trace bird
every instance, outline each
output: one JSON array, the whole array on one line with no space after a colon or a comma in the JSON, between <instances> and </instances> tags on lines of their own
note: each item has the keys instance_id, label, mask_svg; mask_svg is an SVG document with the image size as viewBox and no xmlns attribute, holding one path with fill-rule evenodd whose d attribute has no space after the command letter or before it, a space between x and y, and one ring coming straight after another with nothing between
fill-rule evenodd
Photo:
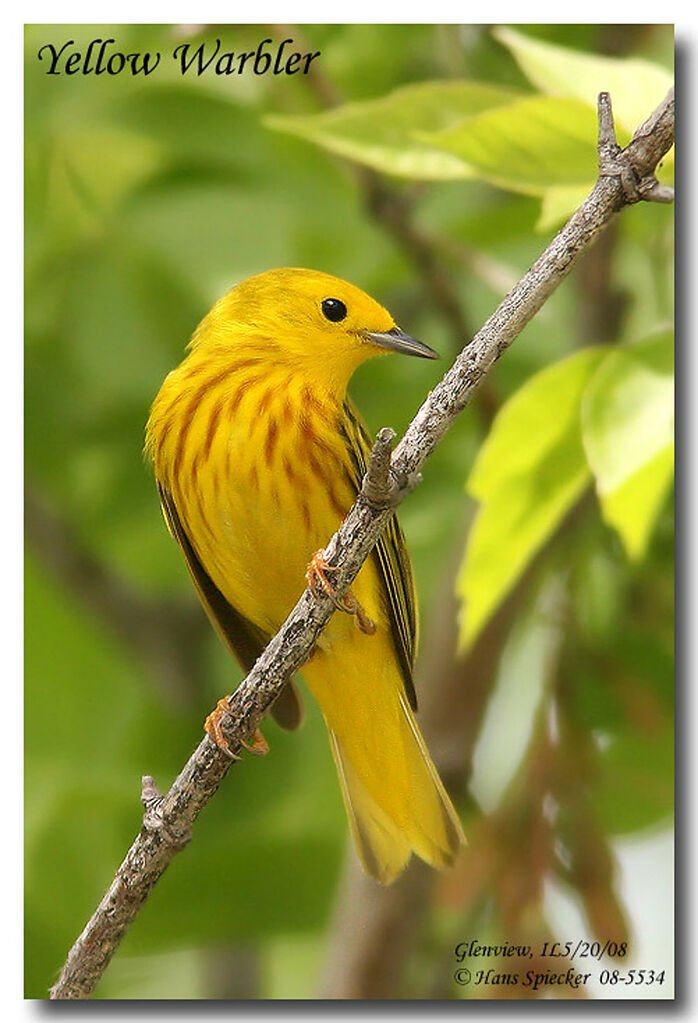
<instances>
[{"instance_id":1,"label":"bird","mask_svg":"<svg viewBox=\"0 0 698 1023\"><path fill-rule=\"evenodd\" d=\"M185 359L166 377L152 405L146 429L145 451L153 466L165 522L179 546L204 608L226 646L247 672L286 618L309 582L332 596L331 571L322 549L354 504L368 465L372 439L346 388L354 371L362 362L390 352L437 359L436 351L402 331L385 308L358 287L324 272L295 267L264 271L237 284L219 299L194 331ZM301 675L324 716L352 835L365 872L384 885L395 881L414 854L438 870L451 866L465 840L460 819L443 785L417 724L413 670L417 641L416 595L408 552L401 526L393 517L316 643ZM282 727L296 729L304 716L297 683L289 681L271 711ZM228 705L221 702L205 724L210 736L224 749L220 718Z\"/></svg>"}]
</instances>

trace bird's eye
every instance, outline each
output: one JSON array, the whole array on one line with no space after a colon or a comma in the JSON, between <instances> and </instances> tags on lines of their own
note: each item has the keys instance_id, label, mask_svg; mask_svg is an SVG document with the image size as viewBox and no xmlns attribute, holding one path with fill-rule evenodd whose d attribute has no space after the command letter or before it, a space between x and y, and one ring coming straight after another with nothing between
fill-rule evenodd
<instances>
[{"instance_id":1,"label":"bird's eye","mask_svg":"<svg viewBox=\"0 0 698 1023\"><path fill-rule=\"evenodd\" d=\"M332 322L338 322L344 319L347 314L347 310L346 306L341 300L334 298L328 298L323 300L321 305L322 311L325 317Z\"/></svg>"}]
</instances>

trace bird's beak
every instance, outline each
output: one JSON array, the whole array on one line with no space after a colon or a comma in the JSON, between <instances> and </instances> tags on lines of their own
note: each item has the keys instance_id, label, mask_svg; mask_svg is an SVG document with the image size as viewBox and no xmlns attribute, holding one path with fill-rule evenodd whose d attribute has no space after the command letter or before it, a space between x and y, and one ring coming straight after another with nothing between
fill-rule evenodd
<instances>
[{"instance_id":1,"label":"bird's beak","mask_svg":"<svg viewBox=\"0 0 698 1023\"><path fill-rule=\"evenodd\" d=\"M385 332L362 331L362 336L383 348L405 354L424 358L435 359L439 358L438 353L425 344L404 333L398 327Z\"/></svg>"}]
</instances>

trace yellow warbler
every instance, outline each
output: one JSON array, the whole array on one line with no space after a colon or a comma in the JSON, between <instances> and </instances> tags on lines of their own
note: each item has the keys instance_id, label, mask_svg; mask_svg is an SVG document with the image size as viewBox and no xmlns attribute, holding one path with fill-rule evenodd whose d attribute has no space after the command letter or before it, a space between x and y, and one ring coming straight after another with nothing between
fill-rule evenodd
<instances>
[{"instance_id":1,"label":"yellow warbler","mask_svg":"<svg viewBox=\"0 0 698 1023\"><path fill-rule=\"evenodd\" d=\"M330 589L320 547L337 529L356 497L370 454L370 438L345 389L354 370L365 360L391 350L432 358L435 352L400 331L388 311L358 288L322 272L281 268L245 280L220 299L194 332L188 356L166 379L152 406L145 443L152 458L166 522L181 548L202 601L214 625L244 668L249 669L300 597L310 559L314 581ZM415 720L416 702L411 674L416 642L415 594L407 551L398 522L394 518L340 606L356 615L334 614L302 672L324 715L353 835L366 872L387 884L405 867L412 851L437 868L451 864L463 839L460 821L442 785ZM300 723L301 711L296 688L288 684L273 713L288 728Z\"/></svg>"}]
</instances>

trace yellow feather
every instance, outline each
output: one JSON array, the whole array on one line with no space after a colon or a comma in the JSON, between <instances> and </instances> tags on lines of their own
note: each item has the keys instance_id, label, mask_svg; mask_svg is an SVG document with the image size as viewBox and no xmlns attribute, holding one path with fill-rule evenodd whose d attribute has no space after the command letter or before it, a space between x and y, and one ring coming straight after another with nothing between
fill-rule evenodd
<instances>
[{"instance_id":1,"label":"yellow feather","mask_svg":"<svg viewBox=\"0 0 698 1023\"><path fill-rule=\"evenodd\" d=\"M279 270L249 279L223 297L196 330L186 360L167 377L151 409L146 438L171 530L179 542L207 611L235 653L246 667L280 626L304 589L307 563L332 535L353 502L365 467L369 442L360 418L345 395L349 377L363 360L383 353L380 338L397 329L390 313L358 289L329 275L303 270ZM373 636L360 632L353 617L335 613L302 673L325 717L352 831L366 871L386 884L404 868L412 851L438 868L451 864L464 838L458 818L435 770L413 715L411 669L416 641L416 615L409 561L400 528L394 523L357 576L351 590L378 628ZM331 320L325 312L327 299L334 300Z\"/></svg>"}]
</instances>

